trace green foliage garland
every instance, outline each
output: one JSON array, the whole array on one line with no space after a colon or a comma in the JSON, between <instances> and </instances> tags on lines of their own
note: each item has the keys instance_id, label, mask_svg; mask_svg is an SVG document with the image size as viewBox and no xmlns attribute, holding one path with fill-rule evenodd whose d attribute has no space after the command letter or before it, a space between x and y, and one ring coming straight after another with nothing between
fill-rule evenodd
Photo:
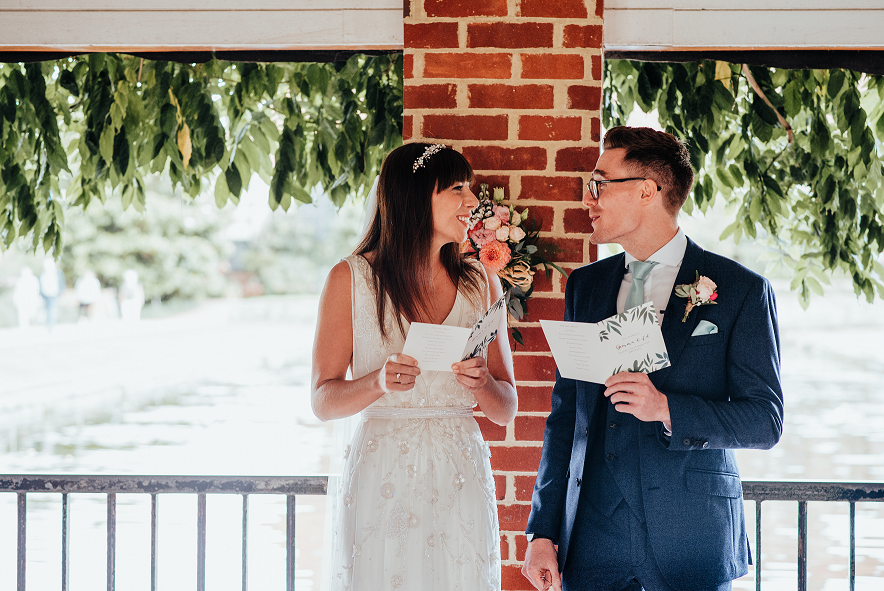
<instances>
[{"instance_id":1,"label":"green foliage garland","mask_svg":"<svg viewBox=\"0 0 884 591\"><path fill-rule=\"evenodd\" d=\"M830 274L839 269L851 277L857 294L863 294L871 302L877 294L884 298L884 268L878 260L884 246L884 192L881 142L884 138L884 78L846 70L791 70L756 67L747 68L772 107L751 87L742 66L722 62L658 63L608 60L604 79L603 120L606 127L623 124L635 105L647 113L656 109L662 128L687 142L697 177L687 213L695 206L705 213L718 196L738 207L738 215L720 238L765 237L779 253L781 262L793 270L793 286L805 307L812 291L821 294ZM795 139L792 144L781 119L790 127Z\"/></svg>"},{"instance_id":2,"label":"green foliage garland","mask_svg":"<svg viewBox=\"0 0 884 591\"><path fill-rule=\"evenodd\" d=\"M402 142L402 54L373 57L353 56L347 62L258 64L216 61L195 65L146 60L121 54L91 54L52 62L0 65L0 247L8 247L14 240L31 238L32 247L60 254L65 206L87 206L94 198L104 202L111 194L121 199L123 208L145 209L145 177L160 172L192 198L214 185L214 196L219 207L238 200L255 173L270 185L270 207L288 209L293 201L311 202L310 190L320 184L336 205L341 206L349 195L366 193L385 154Z\"/></svg>"}]
</instances>

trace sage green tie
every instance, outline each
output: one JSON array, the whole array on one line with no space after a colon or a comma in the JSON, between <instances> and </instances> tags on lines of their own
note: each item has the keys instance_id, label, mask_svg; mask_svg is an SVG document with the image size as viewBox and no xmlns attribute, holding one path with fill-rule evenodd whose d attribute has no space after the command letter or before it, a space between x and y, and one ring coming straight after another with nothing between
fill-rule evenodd
<instances>
[{"instance_id":1,"label":"sage green tie","mask_svg":"<svg viewBox=\"0 0 884 591\"><path fill-rule=\"evenodd\" d=\"M644 280L657 262L653 261L636 261L629 262L629 268L632 274L632 283L625 304L624 311L643 304L645 299L644 292Z\"/></svg>"}]
</instances>

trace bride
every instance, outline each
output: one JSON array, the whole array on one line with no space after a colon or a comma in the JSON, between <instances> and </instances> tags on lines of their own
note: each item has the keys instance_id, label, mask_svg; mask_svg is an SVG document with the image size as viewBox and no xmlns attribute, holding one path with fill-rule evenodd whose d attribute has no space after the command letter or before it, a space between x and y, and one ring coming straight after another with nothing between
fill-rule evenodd
<instances>
[{"instance_id":1,"label":"bride","mask_svg":"<svg viewBox=\"0 0 884 591\"><path fill-rule=\"evenodd\" d=\"M411 321L471 328L503 293L496 275L488 276L481 264L464 259L459 246L466 239L469 214L478 203L470 187L472 168L460 153L441 144L409 143L391 152L383 163L377 188L377 205L367 233L354 253L331 270L321 297L312 364L312 409L324 421L362 413L362 419L346 452L333 525L331 588L342 590L496 591L500 589L500 559L495 487L489 460L490 453L472 413L477 403L486 417L500 426L512 422L518 407L504 311L500 312L498 338L479 356L453 364L451 372L422 371L416 360L401 353Z\"/></svg>"}]
</instances>

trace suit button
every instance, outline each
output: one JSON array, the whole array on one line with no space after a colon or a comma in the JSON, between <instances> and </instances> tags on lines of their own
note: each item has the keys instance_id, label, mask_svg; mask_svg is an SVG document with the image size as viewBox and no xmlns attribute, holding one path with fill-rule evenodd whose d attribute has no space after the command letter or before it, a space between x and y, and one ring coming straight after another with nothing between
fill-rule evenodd
<instances>
[{"instance_id":1,"label":"suit button","mask_svg":"<svg viewBox=\"0 0 884 591\"><path fill-rule=\"evenodd\" d=\"M581 483L580 478L575 478L576 482L576 485L579 487Z\"/></svg>"},{"instance_id":2,"label":"suit button","mask_svg":"<svg viewBox=\"0 0 884 591\"><path fill-rule=\"evenodd\" d=\"M617 423L612 421L609 425L609 427L613 429L617 427Z\"/></svg>"},{"instance_id":3,"label":"suit button","mask_svg":"<svg viewBox=\"0 0 884 591\"><path fill-rule=\"evenodd\" d=\"M683 443L686 447L687 446L691 445L691 441L689 438L685 438L683 441Z\"/></svg>"},{"instance_id":4,"label":"suit button","mask_svg":"<svg viewBox=\"0 0 884 591\"><path fill-rule=\"evenodd\" d=\"M585 435L588 436L588 428L586 428L585 431Z\"/></svg>"},{"instance_id":5,"label":"suit button","mask_svg":"<svg viewBox=\"0 0 884 591\"><path fill-rule=\"evenodd\" d=\"M705 449L709 447L709 445L708 441L704 441L702 445L702 448Z\"/></svg>"},{"instance_id":6,"label":"suit button","mask_svg":"<svg viewBox=\"0 0 884 591\"><path fill-rule=\"evenodd\" d=\"M606 457L608 461L613 461L616 457L614 454L610 453L608 453Z\"/></svg>"}]
</instances>

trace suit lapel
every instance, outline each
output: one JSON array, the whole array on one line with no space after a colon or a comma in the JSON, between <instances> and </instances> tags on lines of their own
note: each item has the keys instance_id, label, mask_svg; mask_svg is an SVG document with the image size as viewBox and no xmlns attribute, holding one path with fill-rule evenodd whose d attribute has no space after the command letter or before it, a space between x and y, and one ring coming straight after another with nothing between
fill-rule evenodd
<instances>
[{"instance_id":1,"label":"suit lapel","mask_svg":"<svg viewBox=\"0 0 884 591\"><path fill-rule=\"evenodd\" d=\"M591 316L591 322L599 322L617 313L617 300L620 288L625 272L625 254L621 253L612 257L613 270L594 285L594 289L590 298L588 311Z\"/></svg>"},{"instance_id":2,"label":"suit lapel","mask_svg":"<svg viewBox=\"0 0 884 591\"><path fill-rule=\"evenodd\" d=\"M699 320L699 314L695 311L689 315L688 320L682 323L687 299L676 296L674 292L675 285L694 283L697 273L704 276L704 251L688 238L686 251L668 303L661 328L671 365L675 365ZM665 368L649 374L650 379L658 389L662 388L671 372L671 368Z\"/></svg>"}]
</instances>

